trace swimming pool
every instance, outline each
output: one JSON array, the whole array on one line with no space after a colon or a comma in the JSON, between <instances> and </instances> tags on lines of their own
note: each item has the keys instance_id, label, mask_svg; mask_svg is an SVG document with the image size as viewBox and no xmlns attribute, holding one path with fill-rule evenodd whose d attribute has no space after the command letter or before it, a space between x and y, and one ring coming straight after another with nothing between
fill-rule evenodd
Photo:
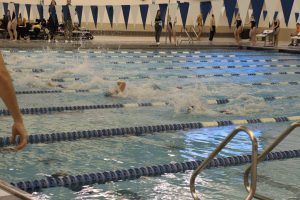
<instances>
[{"instance_id":1,"label":"swimming pool","mask_svg":"<svg viewBox=\"0 0 300 200\"><path fill-rule=\"evenodd\" d=\"M162 51L128 50L112 51L103 49L99 50L56 51L50 50L3 50L5 60L12 75L16 89L20 93L24 91L49 90L56 90L60 93L33 94L19 94L18 97L21 108L118 104L129 104L155 102L166 102L162 105L141 107L131 106L114 109L80 109L76 111L56 112L34 115L25 115L25 121L29 134L35 134L126 127L192 122L243 119L253 119L265 117L300 116L298 99L299 87L299 56L294 54L239 50L223 50L219 49L198 51L183 50L173 51ZM9 182L40 179L46 176L73 175L106 171L192 160L200 160L207 157L235 126L203 128L190 130L168 131L138 136L114 137L66 142L28 145L25 150L17 154L3 154L0 169L1 178ZM87 187L44 189L33 194L40 199L191 199L189 188L190 171L185 173L170 174L159 177L117 182L100 185L95 184ZM300 199L299 186L299 158L286 161L277 161L259 164L258 190L276 199ZM247 195L243 187L242 176L246 166L205 170L197 180L197 188L204 199L240 199ZM287 127L288 123L247 125L255 132L259 142L259 150L264 149L282 131ZM251 146L246 135L240 134L220 153L220 157L251 153ZM116 86L116 80L121 78L127 82L127 91L120 97L104 97L104 92ZM289 150L300 148L297 129L275 150ZM11 121L9 117L1 116L1 136L9 136ZM230 99L229 103L219 104L208 103L220 99ZM266 101L269 97L283 97L291 98ZM191 106L196 108L189 113L186 109ZM221 112L222 110L231 111L230 116ZM0 108L5 108L1 102Z\"/></svg>"}]
</instances>

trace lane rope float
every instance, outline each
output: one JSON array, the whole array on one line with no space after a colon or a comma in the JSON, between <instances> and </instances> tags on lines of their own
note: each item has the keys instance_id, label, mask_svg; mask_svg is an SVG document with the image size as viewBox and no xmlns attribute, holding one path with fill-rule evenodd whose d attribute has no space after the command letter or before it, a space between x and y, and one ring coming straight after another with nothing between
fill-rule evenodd
<instances>
[{"instance_id":1,"label":"lane rope float","mask_svg":"<svg viewBox=\"0 0 300 200\"><path fill-rule=\"evenodd\" d=\"M279 123L296 121L300 121L300 116L285 116L281 117L275 117L263 118L247 119L225 120L216 121L200 122L179 123L159 125L148 125L131 127L117 128L102 129L96 130L91 130L75 131L55 133L45 134L36 134L28 136L28 144L48 143L52 143L64 141L75 141L81 139L106 138L104 137L119 136L132 135L141 136L142 134L157 133L168 131L172 131L187 130L215 127L219 127L237 125L255 124L274 123ZM11 145L10 137L0 137L0 146L4 147ZM19 139L17 136L16 142L18 145Z\"/></svg>"},{"instance_id":2,"label":"lane rope float","mask_svg":"<svg viewBox=\"0 0 300 200\"><path fill-rule=\"evenodd\" d=\"M181 172L182 173L191 170L195 170L205 160L198 160L194 161L180 162L166 164L162 164L156 165L123 169L112 171L98 172L86 174L78 175L73 175L54 177L45 177L44 179L23 181L15 183L10 184L22 190L29 192L37 191L42 189L58 187L67 187L88 185L97 183L100 184L104 184L108 182L113 182L133 180L138 179L142 177L153 177L173 173L173 174ZM252 157L251 155L238 155L240 156L221 157L211 160L206 169L225 167L237 166L246 164L251 163ZM300 157L300 150L288 150L286 151L270 152L262 162L281 160L294 159Z\"/></svg>"}]
</instances>

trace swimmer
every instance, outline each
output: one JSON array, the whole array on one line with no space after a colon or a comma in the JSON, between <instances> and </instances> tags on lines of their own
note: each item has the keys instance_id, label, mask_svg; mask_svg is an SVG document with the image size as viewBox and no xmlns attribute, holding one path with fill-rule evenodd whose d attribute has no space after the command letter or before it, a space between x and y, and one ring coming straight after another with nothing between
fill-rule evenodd
<instances>
[{"instance_id":1,"label":"swimmer","mask_svg":"<svg viewBox=\"0 0 300 200\"><path fill-rule=\"evenodd\" d=\"M126 86L126 82L124 81L117 81L117 87L111 91L106 92L105 95L107 97L115 96L123 94L124 90L125 92Z\"/></svg>"},{"instance_id":2,"label":"swimmer","mask_svg":"<svg viewBox=\"0 0 300 200\"><path fill-rule=\"evenodd\" d=\"M153 84L152 86L153 90L161 90L161 89L157 84Z\"/></svg>"}]
</instances>

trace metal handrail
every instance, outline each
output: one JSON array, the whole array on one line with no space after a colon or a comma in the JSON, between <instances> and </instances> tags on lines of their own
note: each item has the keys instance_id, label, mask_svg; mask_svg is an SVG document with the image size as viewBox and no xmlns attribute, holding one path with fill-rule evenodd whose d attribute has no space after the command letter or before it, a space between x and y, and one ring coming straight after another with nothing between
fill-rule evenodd
<instances>
[{"instance_id":1,"label":"metal handrail","mask_svg":"<svg viewBox=\"0 0 300 200\"><path fill-rule=\"evenodd\" d=\"M270 152L282 141L292 132L295 128L300 127L300 121L296 122L295 122L289 125L287 129L279 136L277 137L273 143L262 152L257 159L257 161L258 163L265 159L266 155ZM249 186L249 182L248 180L250 171L252 166L250 166L245 170L244 177L244 185L246 189L248 192L251 191ZM258 199L265 200L271 200L271 198L264 196L263 195L254 193L254 197Z\"/></svg>"},{"instance_id":2,"label":"metal handrail","mask_svg":"<svg viewBox=\"0 0 300 200\"><path fill-rule=\"evenodd\" d=\"M199 37L198 34L197 34L195 29L194 26L191 26L191 30L192 30L196 37L197 39Z\"/></svg>"},{"instance_id":3,"label":"metal handrail","mask_svg":"<svg viewBox=\"0 0 300 200\"><path fill-rule=\"evenodd\" d=\"M181 30L180 39L180 43L178 44L180 44L184 41L188 41L190 45L191 42L192 44L194 40L193 39L188 32L186 28L187 27L182 27ZM182 39L183 32L184 32L188 39Z\"/></svg>"},{"instance_id":4,"label":"metal handrail","mask_svg":"<svg viewBox=\"0 0 300 200\"><path fill-rule=\"evenodd\" d=\"M244 132L248 134L252 142L252 160L251 164L252 168L251 177L251 187L250 192L246 198L244 199L248 200L252 199L255 193L256 189L257 166L257 157L258 155L257 150L258 146L257 144L257 140L254 134L251 130L244 126L242 126L235 129L224 139L222 143L218 145L218 146L210 155L207 159L203 161L201 165L195 170L193 172L190 181L190 189L192 196L195 200L199 200L200 199L197 194L195 190L195 180L197 176L200 172L204 170L204 169L210 162L236 135L240 132Z\"/></svg>"}]
</instances>

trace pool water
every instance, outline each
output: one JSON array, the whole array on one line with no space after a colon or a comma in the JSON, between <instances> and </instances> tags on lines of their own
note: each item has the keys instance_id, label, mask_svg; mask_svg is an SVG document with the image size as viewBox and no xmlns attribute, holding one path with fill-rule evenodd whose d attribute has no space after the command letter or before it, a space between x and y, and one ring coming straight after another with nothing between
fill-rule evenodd
<instances>
[{"instance_id":1,"label":"pool water","mask_svg":"<svg viewBox=\"0 0 300 200\"><path fill-rule=\"evenodd\" d=\"M264 86L246 85L250 83L299 81L299 74L232 76L208 76L219 74L237 74L290 72L299 72L299 55L269 52L242 50L236 51L232 49L226 50L218 49L201 51L154 51L134 50L110 51L103 49L95 51L81 50L76 51L30 50L22 51L14 49L3 51L4 57L13 78L16 91L41 90L61 90L66 92L50 94L17 95L21 108L125 103L168 102L167 106L75 111L42 115L23 115L29 134L35 134L70 131L190 122L261 118L266 117L293 116L300 115L299 98L265 101L260 97L277 96L297 96L299 92L299 85L278 85ZM0 173L1 179L11 182L39 179L52 175L73 175L91 173L193 160L205 159L216 147L236 126L220 127L157 133L138 136L114 137L102 139L82 140L67 142L28 145L25 150L16 154L1 154ZM39 199L191 199L189 188L190 171L184 173L170 174L152 178L144 177L138 180L124 181L102 185L97 184L75 188L52 188L35 192L34 196ZM299 199L300 159L293 159L286 161L277 161L259 164L257 190L275 199ZM203 199L242 199L246 194L243 184L243 173L247 166L234 167L205 170L197 179L196 187ZM258 139L260 152L264 149L287 127L288 123L277 124L253 124L248 126L255 134ZM236 136L218 156L226 156L246 154L251 153L251 145L246 134L241 134ZM288 150L299 149L299 130L297 129L274 150ZM116 86L116 80L126 77L127 87L125 93L117 97L104 97L104 93ZM9 136L12 122L10 117L1 117L0 137ZM209 105L206 101L223 98L233 99L227 104L219 105ZM72 89L94 89L98 92L76 93L66 91ZM65 82L56 82L52 79L74 78ZM191 113L186 111L191 105L195 108ZM230 111L230 115L219 112L223 110ZM43 71L39 73L32 72L32 69ZM244 66L239 68L225 67L227 66ZM5 108L1 101L0 108ZM221 68L214 68L214 66L224 66ZM200 78L195 75L206 75Z\"/></svg>"}]
</instances>

